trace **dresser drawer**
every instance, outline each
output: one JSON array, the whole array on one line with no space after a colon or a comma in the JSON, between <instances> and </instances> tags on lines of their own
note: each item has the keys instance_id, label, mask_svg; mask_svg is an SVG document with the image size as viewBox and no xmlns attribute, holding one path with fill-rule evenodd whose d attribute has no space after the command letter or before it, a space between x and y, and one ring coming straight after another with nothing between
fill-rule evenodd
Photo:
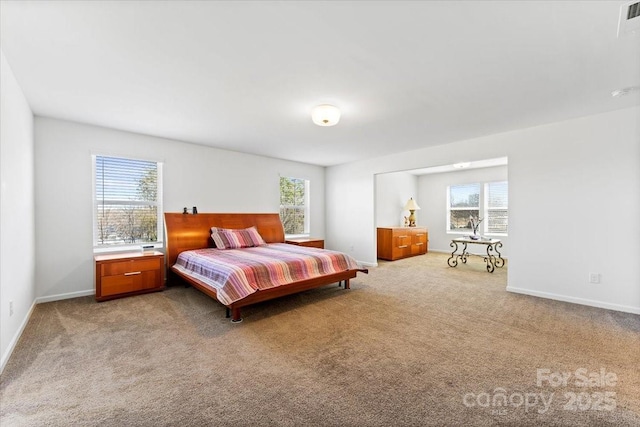
<instances>
[{"instance_id":1,"label":"dresser drawer","mask_svg":"<svg viewBox=\"0 0 640 427\"><path fill-rule=\"evenodd\" d=\"M415 244L426 245L427 241L427 234L424 232L414 232L413 235L413 244Z\"/></svg>"},{"instance_id":2,"label":"dresser drawer","mask_svg":"<svg viewBox=\"0 0 640 427\"><path fill-rule=\"evenodd\" d=\"M133 259L101 264L101 276L112 276L145 271L156 270L161 268L161 258L151 258L147 259Z\"/></svg>"},{"instance_id":3,"label":"dresser drawer","mask_svg":"<svg viewBox=\"0 0 640 427\"><path fill-rule=\"evenodd\" d=\"M393 235L394 243L396 247L405 247L411 244L411 239L412 237L410 232L394 232Z\"/></svg>"},{"instance_id":4,"label":"dresser drawer","mask_svg":"<svg viewBox=\"0 0 640 427\"><path fill-rule=\"evenodd\" d=\"M426 253L426 246L422 243L418 243L411 245L411 252L410 250L411 255L417 255L421 254Z\"/></svg>"}]
</instances>

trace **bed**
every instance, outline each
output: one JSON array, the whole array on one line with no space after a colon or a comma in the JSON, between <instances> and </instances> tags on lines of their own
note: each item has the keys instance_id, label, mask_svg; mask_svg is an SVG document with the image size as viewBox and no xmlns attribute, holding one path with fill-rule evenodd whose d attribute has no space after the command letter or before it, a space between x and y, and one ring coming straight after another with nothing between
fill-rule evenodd
<instances>
[{"instance_id":1,"label":"bed","mask_svg":"<svg viewBox=\"0 0 640 427\"><path fill-rule=\"evenodd\" d=\"M227 315L234 322L240 322L242 307L334 283L343 284L345 289L350 289L350 279L355 278L358 272L369 272L358 266L352 258L338 252L286 244L282 223L278 213L201 213L195 214L165 213L167 276L171 283L177 278L189 284L227 307ZM233 230L239 233L254 227L265 245L220 250L212 247L216 246L212 236L212 226L223 232ZM274 283L262 285L254 283L253 274L276 277ZM250 273L250 264L259 264L262 270L258 273ZM231 286L236 286L239 281L245 283L234 290L229 290ZM306 265L310 272L298 271ZM221 236L214 234L219 246ZM284 260L294 267L284 266ZM217 269L212 273L209 269Z\"/></svg>"}]
</instances>

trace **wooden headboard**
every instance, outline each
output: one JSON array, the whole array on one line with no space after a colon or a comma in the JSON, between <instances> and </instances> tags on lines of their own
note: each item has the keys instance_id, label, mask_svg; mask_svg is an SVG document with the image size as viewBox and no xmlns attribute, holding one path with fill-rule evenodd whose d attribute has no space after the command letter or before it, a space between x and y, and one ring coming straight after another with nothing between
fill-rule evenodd
<instances>
[{"instance_id":1,"label":"wooden headboard","mask_svg":"<svg viewBox=\"0 0 640 427\"><path fill-rule=\"evenodd\" d=\"M267 243L282 243L285 239L283 226L278 213L200 213L196 214L170 213L165 213L165 230L167 265L170 268L176 261L179 254L184 251L209 247L210 227L214 227L233 229L241 229L255 226L260 234Z\"/></svg>"}]
</instances>

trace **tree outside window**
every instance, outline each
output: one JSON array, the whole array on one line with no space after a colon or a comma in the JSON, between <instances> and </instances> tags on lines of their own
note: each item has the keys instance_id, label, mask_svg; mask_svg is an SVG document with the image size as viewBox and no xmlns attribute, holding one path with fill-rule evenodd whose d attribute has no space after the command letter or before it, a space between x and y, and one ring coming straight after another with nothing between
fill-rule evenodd
<instances>
[{"instance_id":1,"label":"tree outside window","mask_svg":"<svg viewBox=\"0 0 640 427\"><path fill-rule=\"evenodd\" d=\"M280 217L283 224L286 235L304 235L309 233L309 180L287 177L280 177Z\"/></svg>"},{"instance_id":2,"label":"tree outside window","mask_svg":"<svg viewBox=\"0 0 640 427\"><path fill-rule=\"evenodd\" d=\"M466 184L464 185L449 186L449 230L454 231L472 231L470 218L478 219L480 215L480 184Z\"/></svg>"}]
</instances>

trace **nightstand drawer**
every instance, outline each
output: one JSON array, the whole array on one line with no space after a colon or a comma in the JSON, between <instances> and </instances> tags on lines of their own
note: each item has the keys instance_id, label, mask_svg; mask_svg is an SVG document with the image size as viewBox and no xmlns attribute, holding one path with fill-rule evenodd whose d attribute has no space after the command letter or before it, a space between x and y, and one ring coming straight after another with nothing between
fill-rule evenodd
<instances>
[{"instance_id":1,"label":"nightstand drawer","mask_svg":"<svg viewBox=\"0 0 640 427\"><path fill-rule=\"evenodd\" d=\"M148 259L134 259L115 262L105 263L101 265L101 276L113 276L144 271L157 270L161 268L161 258L150 258Z\"/></svg>"},{"instance_id":2,"label":"nightstand drawer","mask_svg":"<svg viewBox=\"0 0 640 427\"><path fill-rule=\"evenodd\" d=\"M101 296L107 296L154 288L159 279L160 270L153 270L151 271L141 271L119 275L109 276L103 277L101 281Z\"/></svg>"}]
</instances>

